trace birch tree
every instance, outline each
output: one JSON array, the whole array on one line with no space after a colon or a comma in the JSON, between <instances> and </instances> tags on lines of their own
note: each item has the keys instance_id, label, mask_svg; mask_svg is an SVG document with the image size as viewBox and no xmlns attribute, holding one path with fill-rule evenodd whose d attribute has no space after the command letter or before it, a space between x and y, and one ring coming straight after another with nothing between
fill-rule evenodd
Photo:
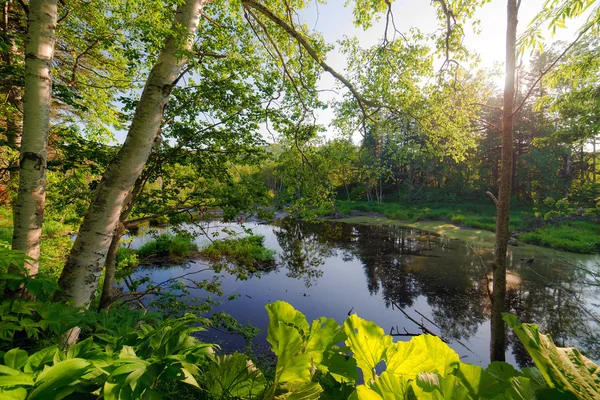
<instances>
[{"instance_id":1,"label":"birch tree","mask_svg":"<svg viewBox=\"0 0 600 400\"><path fill-rule=\"evenodd\" d=\"M63 299L73 301L76 306L87 305L94 294L103 268L106 255L124 202L135 181L141 173L159 133L162 122L164 109L168 101L171 91L181 77L182 69L186 63L195 37L202 8L209 2L206 0L187 0L177 8L171 33L150 72L141 96L125 142L114 160L110 163L97 188L78 235L59 280Z\"/></svg>"},{"instance_id":2,"label":"birch tree","mask_svg":"<svg viewBox=\"0 0 600 400\"><path fill-rule=\"evenodd\" d=\"M50 125L50 114L52 83L51 71L54 51L57 16L57 0L32 0L29 4L27 40L25 50L25 87L23 105L23 129L20 153L19 180L19 189L15 207L13 240L12 245L13 249L23 251L34 260L28 264L29 274L36 275L39 266L40 247L46 187L47 143Z\"/></svg>"}]
</instances>

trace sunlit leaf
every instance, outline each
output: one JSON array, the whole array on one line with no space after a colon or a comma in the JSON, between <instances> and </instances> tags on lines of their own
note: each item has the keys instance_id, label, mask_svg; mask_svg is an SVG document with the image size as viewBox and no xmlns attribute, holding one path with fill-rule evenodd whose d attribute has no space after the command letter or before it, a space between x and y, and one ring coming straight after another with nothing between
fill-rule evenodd
<instances>
[{"instance_id":1,"label":"sunlit leaf","mask_svg":"<svg viewBox=\"0 0 600 400\"><path fill-rule=\"evenodd\" d=\"M391 345L392 341L391 336L385 335L383 329L378 326L373 322L364 320L353 314L344 322L344 331L347 336L346 344L349 346L353 353L358 366L362 371L365 382L369 382L373 380L375 376L375 368L383 359L386 349Z\"/></svg>"},{"instance_id":2,"label":"sunlit leaf","mask_svg":"<svg viewBox=\"0 0 600 400\"><path fill-rule=\"evenodd\" d=\"M537 325L521 323L516 316L504 313L504 318L507 323L514 331L534 361L536 365L550 387L570 392L581 398L600 398L600 367L580 353L576 348L560 348L556 346L548 335L544 335L539 332Z\"/></svg>"}]
</instances>

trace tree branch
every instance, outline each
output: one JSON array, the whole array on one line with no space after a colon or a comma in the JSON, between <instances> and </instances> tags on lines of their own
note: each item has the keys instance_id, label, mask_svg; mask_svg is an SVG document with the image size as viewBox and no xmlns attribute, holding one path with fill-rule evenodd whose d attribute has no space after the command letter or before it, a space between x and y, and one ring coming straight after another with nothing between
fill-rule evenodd
<instances>
[{"instance_id":1,"label":"tree branch","mask_svg":"<svg viewBox=\"0 0 600 400\"><path fill-rule=\"evenodd\" d=\"M513 116L521 110L525 103L531 95L534 89L544 76L551 71L554 67L566 54L581 38L591 27L596 25L590 24L585 29L580 32L574 41L570 43L560 55L552 62L548 68L541 72L540 76L536 80L531 86L522 101L517 108L513 111L512 116Z\"/></svg>"},{"instance_id":2,"label":"tree branch","mask_svg":"<svg viewBox=\"0 0 600 400\"><path fill-rule=\"evenodd\" d=\"M254 0L242 0L243 6L247 9L252 8L264 15L277 25L287 32L291 36L300 43L307 52L325 71L329 73L347 88L348 88L357 101L365 117L367 114L364 108L365 105L369 107L378 107L378 103L368 99L365 99L349 81L336 71L323 60L321 58L313 48L304 36L266 7Z\"/></svg>"}]
</instances>

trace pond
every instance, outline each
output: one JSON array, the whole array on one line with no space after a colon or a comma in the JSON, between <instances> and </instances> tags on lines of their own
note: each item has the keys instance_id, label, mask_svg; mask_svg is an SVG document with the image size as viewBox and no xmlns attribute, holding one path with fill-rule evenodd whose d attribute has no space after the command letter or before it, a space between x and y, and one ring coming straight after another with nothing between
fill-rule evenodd
<instances>
[{"instance_id":1,"label":"pond","mask_svg":"<svg viewBox=\"0 0 600 400\"><path fill-rule=\"evenodd\" d=\"M374 321L387 332L420 333L419 323L443 338L466 362L487 366L489 361L491 266L493 250L414 229L398 226L373 226L330 221L312 224L287 218L274 224L245 223L244 227L265 237L265 247L277 250L278 266L273 272L264 272L247 280L239 280L233 275L222 273L223 303L213 310L227 312L243 324L248 322L261 329L263 333L254 340L260 348L267 348L266 335L267 315L264 305L275 300L287 301L307 316L309 322L321 316L331 317L342 323L352 311L365 319ZM575 346L595 361L600 359L600 305L600 287L593 277L600 265L597 257L581 257L531 246L509 248L508 309L526 322L538 323L542 332L550 334L559 346ZM160 282L182 274L206 269L206 262L199 260L182 266L139 269L136 275L149 275L153 281ZM244 346L244 339L211 329L202 336L204 340L219 343L225 351L239 350ZM520 367L531 365L531 360L510 331L508 337L507 361ZM201 227L209 236L218 231L220 239L235 230L242 232L241 225L210 222ZM210 239L203 235L196 240L201 247ZM133 240L136 246L149 237L141 235ZM203 271L197 278L211 278L212 271ZM192 295L205 297L205 293L198 290ZM226 300L231 295L240 295L233 300ZM407 336L396 340L409 340Z\"/></svg>"}]
</instances>

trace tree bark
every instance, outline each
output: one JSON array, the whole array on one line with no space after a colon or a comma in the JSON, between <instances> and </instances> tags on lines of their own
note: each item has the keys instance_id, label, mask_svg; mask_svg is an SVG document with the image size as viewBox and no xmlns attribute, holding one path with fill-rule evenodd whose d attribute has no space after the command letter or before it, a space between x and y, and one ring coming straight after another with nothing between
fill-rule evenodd
<instances>
[{"instance_id":1,"label":"tree bark","mask_svg":"<svg viewBox=\"0 0 600 400\"><path fill-rule=\"evenodd\" d=\"M148 77L125 142L117 155L108 166L92 200L59 281L61 300L72 300L76 306L88 306L95 293L115 228L126 197L144 168L154 144L158 137L163 117L164 109L168 101L172 88L176 84L182 69L187 61L181 50L190 51L198 26L201 10L209 0L187 0L177 8L174 24L174 32L185 30L187 37L183 40L177 36L169 37Z\"/></svg>"},{"instance_id":2,"label":"tree bark","mask_svg":"<svg viewBox=\"0 0 600 400\"><path fill-rule=\"evenodd\" d=\"M508 0L507 9L506 58L506 69L501 139L502 143L501 158L501 167L499 181L499 193L497 207L496 230L493 275L493 282L490 355L492 361L505 361L505 325L501 315L505 311L506 295L506 283L507 249L510 234L509 227L509 220L513 155L513 114L514 104L516 60L516 37L518 9L516 0Z\"/></svg>"},{"instance_id":3,"label":"tree bark","mask_svg":"<svg viewBox=\"0 0 600 400\"><path fill-rule=\"evenodd\" d=\"M113 296L112 291L114 283L114 278L116 270L116 257L121 239L126 230L125 224L134 207L135 201L145 184L149 173L142 173L137 179L132 190L129 194L126 200L114 231L105 262L105 276L98 310L107 309L113 301Z\"/></svg>"},{"instance_id":4,"label":"tree bark","mask_svg":"<svg viewBox=\"0 0 600 400\"><path fill-rule=\"evenodd\" d=\"M49 130L52 82L51 75L52 61L54 53L56 23L57 19L57 0L31 0L29 4L28 29L25 51L25 84L23 106L23 130L21 144L19 174L19 188L15 208L12 248L23 251L34 260L29 263L28 268L30 275L35 275L39 267L40 246L46 190L47 145Z\"/></svg>"}]
</instances>

